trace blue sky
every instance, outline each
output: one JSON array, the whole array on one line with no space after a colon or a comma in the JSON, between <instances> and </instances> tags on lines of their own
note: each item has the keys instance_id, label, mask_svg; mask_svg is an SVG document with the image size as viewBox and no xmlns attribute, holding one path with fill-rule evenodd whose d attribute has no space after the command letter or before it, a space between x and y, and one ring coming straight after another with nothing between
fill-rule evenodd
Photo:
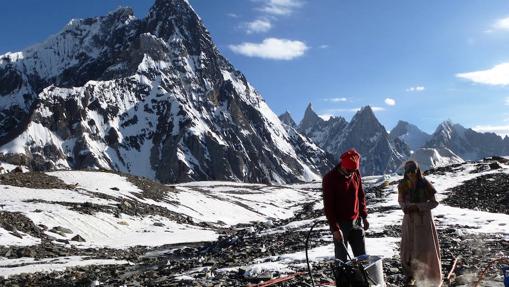
<instances>
[{"instance_id":1,"label":"blue sky","mask_svg":"<svg viewBox=\"0 0 509 287\"><path fill-rule=\"evenodd\" d=\"M509 134L509 1L451 0L416 1L396 0L391 1L303 0L189 0L203 20L219 49L248 79L261 93L275 113L280 114L288 110L297 122L302 118L306 106L310 101L318 114L342 116L349 120L357 109L368 104L374 107L378 118L389 131L401 119L415 124L430 134L442 120L449 120L482 131L495 131L500 134ZM103 15L119 6L132 6L138 19L144 17L154 1L126 0L51 1L29 0L3 2L0 12L0 54L10 51L18 51L59 31L70 19Z\"/></svg>"}]
</instances>

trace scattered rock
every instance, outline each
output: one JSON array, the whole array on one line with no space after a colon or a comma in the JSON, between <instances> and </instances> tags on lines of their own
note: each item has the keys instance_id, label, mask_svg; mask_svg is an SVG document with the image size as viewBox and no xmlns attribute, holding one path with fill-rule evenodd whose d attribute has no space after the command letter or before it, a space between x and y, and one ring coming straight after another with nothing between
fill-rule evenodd
<instances>
[{"instance_id":1,"label":"scattered rock","mask_svg":"<svg viewBox=\"0 0 509 287\"><path fill-rule=\"evenodd\" d=\"M148 198L157 201L163 200L167 194L167 193L171 192L175 192L175 188L170 186L159 183L139 176L127 175L127 180L144 192L140 195L141 194L134 194L141 198Z\"/></svg>"},{"instance_id":2,"label":"scattered rock","mask_svg":"<svg viewBox=\"0 0 509 287\"><path fill-rule=\"evenodd\" d=\"M72 239L71 237L71 241L80 242L86 242L86 240L82 237L79 235L74 236Z\"/></svg>"},{"instance_id":3,"label":"scattered rock","mask_svg":"<svg viewBox=\"0 0 509 287\"><path fill-rule=\"evenodd\" d=\"M72 234L73 232L73 231L67 228L62 227L60 226L56 226L49 230L49 232L52 232L60 235L65 237L67 233L68 234Z\"/></svg>"},{"instance_id":4,"label":"scattered rock","mask_svg":"<svg viewBox=\"0 0 509 287\"><path fill-rule=\"evenodd\" d=\"M23 169L19 166L18 166L12 170L10 171L13 173L23 173Z\"/></svg>"},{"instance_id":5,"label":"scattered rock","mask_svg":"<svg viewBox=\"0 0 509 287\"><path fill-rule=\"evenodd\" d=\"M39 227L34 224L31 220L20 212L16 212L0 211L0 226L5 229L16 233L20 231L35 237L41 237L42 233Z\"/></svg>"},{"instance_id":6,"label":"scattered rock","mask_svg":"<svg viewBox=\"0 0 509 287\"><path fill-rule=\"evenodd\" d=\"M13 231L9 232L10 234L21 239L24 237L16 230Z\"/></svg>"},{"instance_id":7,"label":"scattered rock","mask_svg":"<svg viewBox=\"0 0 509 287\"><path fill-rule=\"evenodd\" d=\"M42 172L13 172L9 173L0 175L0 183L3 185L9 185L14 186L31 188L38 189L61 189L74 190L76 186L66 184L58 178L47 174Z\"/></svg>"},{"instance_id":8,"label":"scattered rock","mask_svg":"<svg viewBox=\"0 0 509 287\"><path fill-rule=\"evenodd\" d=\"M496 162L492 162L494 163L490 163L489 166L492 170L499 169L503 168L502 167L501 165Z\"/></svg>"},{"instance_id":9,"label":"scattered rock","mask_svg":"<svg viewBox=\"0 0 509 287\"><path fill-rule=\"evenodd\" d=\"M509 192L507 192L509 185L509 174L503 173L491 174L483 175L467 181L462 185L452 188L450 194L443 202L448 205L457 207L481 210L483 211L509 214Z\"/></svg>"}]
</instances>

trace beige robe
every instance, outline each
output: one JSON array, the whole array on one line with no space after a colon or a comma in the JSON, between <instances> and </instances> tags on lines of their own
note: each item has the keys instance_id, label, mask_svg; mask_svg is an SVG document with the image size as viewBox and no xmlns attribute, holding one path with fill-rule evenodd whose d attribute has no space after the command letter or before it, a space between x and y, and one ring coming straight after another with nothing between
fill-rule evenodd
<instances>
[{"instance_id":1,"label":"beige robe","mask_svg":"<svg viewBox=\"0 0 509 287\"><path fill-rule=\"evenodd\" d=\"M414 189L409 180L403 179L398 186L398 200L402 210L413 205L417 206L418 211L406 213L403 218L400 251L400 256L404 272L409 276L415 279L417 286L433 287L442 285L442 280L440 250L438 238L436 229L431 212L438 204L435 198L435 191L431 184L424 179L424 181L420 188Z\"/></svg>"}]
</instances>

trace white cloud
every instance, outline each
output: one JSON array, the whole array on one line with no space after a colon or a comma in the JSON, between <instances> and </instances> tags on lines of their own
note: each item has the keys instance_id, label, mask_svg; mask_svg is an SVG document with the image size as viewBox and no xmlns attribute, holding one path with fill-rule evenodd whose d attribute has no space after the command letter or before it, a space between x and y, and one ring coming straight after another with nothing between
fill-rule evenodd
<instances>
[{"instance_id":1,"label":"white cloud","mask_svg":"<svg viewBox=\"0 0 509 287\"><path fill-rule=\"evenodd\" d=\"M347 100L347 98L343 97L341 98L325 98L324 101L331 102L346 102Z\"/></svg>"},{"instance_id":2,"label":"white cloud","mask_svg":"<svg viewBox=\"0 0 509 287\"><path fill-rule=\"evenodd\" d=\"M475 83L490 85L503 85L501 86L509 85L509 63L503 63L497 65L490 69L471 72L461 73L456 74L456 77L466 79L471 81Z\"/></svg>"},{"instance_id":3,"label":"white cloud","mask_svg":"<svg viewBox=\"0 0 509 287\"><path fill-rule=\"evenodd\" d=\"M272 25L270 21L266 19L257 19L257 20L247 23L246 24L246 33L250 34L255 33L261 33L269 31L272 27Z\"/></svg>"},{"instance_id":4,"label":"white cloud","mask_svg":"<svg viewBox=\"0 0 509 287\"><path fill-rule=\"evenodd\" d=\"M297 8L301 7L303 4L303 2L299 0L264 0L265 4L259 9L262 11L269 14L276 15L288 15L292 13Z\"/></svg>"},{"instance_id":5,"label":"white cloud","mask_svg":"<svg viewBox=\"0 0 509 287\"><path fill-rule=\"evenodd\" d=\"M329 45L325 44L321 45L320 44L319 48L324 49L325 49L329 48Z\"/></svg>"},{"instance_id":6,"label":"white cloud","mask_svg":"<svg viewBox=\"0 0 509 287\"><path fill-rule=\"evenodd\" d=\"M505 17L507 18L502 18L495 21L495 22L492 26L493 29L498 30L504 30L509 31L509 17Z\"/></svg>"},{"instance_id":7,"label":"white cloud","mask_svg":"<svg viewBox=\"0 0 509 287\"><path fill-rule=\"evenodd\" d=\"M472 128L472 129L478 132L484 132L482 133L489 132L495 133L503 137L505 136L509 136L509 125L502 125L498 126L494 125L478 125Z\"/></svg>"},{"instance_id":8,"label":"white cloud","mask_svg":"<svg viewBox=\"0 0 509 287\"><path fill-rule=\"evenodd\" d=\"M385 103L389 106L394 106L396 105L396 101L394 99L390 98L386 98L385 101Z\"/></svg>"},{"instance_id":9,"label":"white cloud","mask_svg":"<svg viewBox=\"0 0 509 287\"><path fill-rule=\"evenodd\" d=\"M253 43L247 42L237 45L230 45L229 48L235 53L250 57L257 57L266 59L281 60L291 60L303 56L309 48L304 42L284 39L272 38L267 38L261 43Z\"/></svg>"},{"instance_id":10,"label":"white cloud","mask_svg":"<svg viewBox=\"0 0 509 287\"><path fill-rule=\"evenodd\" d=\"M505 100L505 105L509 106L509 97L506 97Z\"/></svg>"},{"instance_id":11,"label":"white cloud","mask_svg":"<svg viewBox=\"0 0 509 287\"><path fill-rule=\"evenodd\" d=\"M408 88L404 91L409 92L421 92L425 90L425 87L423 86L413 86Z\"/></svg>"},{"instance_id":12,"label":"white cloud","mask_svg":"<svg viewBox=\"0 0 509 287\"><path fill-rule=\"evenodd\" d=\"M226 15L232 18L238 18L241 17L237 14L233 13L229 13Z\"/></svg>"}]
</instances>

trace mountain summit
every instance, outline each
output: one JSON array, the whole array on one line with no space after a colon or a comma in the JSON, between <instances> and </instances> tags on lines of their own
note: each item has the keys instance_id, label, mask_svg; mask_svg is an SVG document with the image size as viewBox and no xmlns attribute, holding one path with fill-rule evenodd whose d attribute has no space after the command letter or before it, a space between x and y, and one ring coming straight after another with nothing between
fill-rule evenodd
<instances>
[{"instance_id":1,"label":"mountain summit","mask_svg":"<svg viewBox=\"0 0 509 287\"><path fill-rule=\"evenodd\" d=\"M23 51L0 55L0 159L12 162L21 162L36 170L65 169L111 169L156 179L162 182L177 182L195 180L231 180L253 182L292 182L316 179L331 166L324 152L305 138L285 128L260 95L248 82L244 75L238 71L219 53L203 23L186 0L157 0L145 19L136 19L130 8L121 8L105 16L72 21L59 33L40 44Z\"/></svg>"},{"instance_id":2,"label":"mountain summit","mask_svg":"<svg viewBox=\"0 0 509 287\"><path fill-rule=\"evenodd\" d=\"M283 123L291 127L296 128L297 126L290 113L287 111L279 116L279 118L281 121Z\"/></svg>"},{"instance_id":3,"label":"mountain summit","mask_svg":"<svg viewBox=\"0 0 509 287\"><path fill-rule=\"evenodd\" d=\"M323 124L324 120L319 117L314 111L312 107L311 103L309 103L305 111L304 116L302 120L299 125L299 129L308 133L315 127L318 125Z\"/></svg>"},{"instance_id":4,"label":"mountain summit","mask_svg":"<svg viewBox=\"0 0 509 287\"><path fill-rule=\"evenodd\" d=\"M408 144L412 150L416 150L424 146L427 141L432 137L428 134L419 129L418 127L405 121L400 120L394 128L390 132L390 137L394 139L394 138L398 138Z\"/></svg>"},{"instance_id":5,"label":"mountain summit","mask_svg":"<svg viewBox=\"0 0 509 287\"><path fill-rule=\"evenodd\" d=\"M338 135L339 139L337 147L337 154L354 146L362 155L361 171L367 175L381 174L395 172L401 164L410 154L408 146L403 142L398 139L391 139L386 130L376 117L371 107L366 106L356 113L344 131L342 135Z\"/></svg>"}]
</instances>

